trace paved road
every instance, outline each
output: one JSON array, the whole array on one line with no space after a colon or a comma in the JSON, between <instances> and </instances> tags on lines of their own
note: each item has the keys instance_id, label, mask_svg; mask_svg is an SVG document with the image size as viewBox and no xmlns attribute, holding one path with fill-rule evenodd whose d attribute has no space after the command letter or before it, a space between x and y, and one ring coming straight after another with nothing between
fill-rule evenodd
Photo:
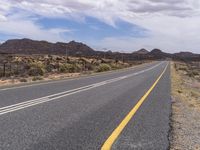
<instances>
[{"instance_id":1,"label":"paved road","mask_svg":"<svg viewBox=\"0 0 200 150\"><path fill-rule=\"evenodd\" d=\"M131 110L138 105L142 97L146 96L142 104L130 118L127 124L119 134L114 136L115 140L110 145L114 149L144 149L163 150L168 149L169 144L168 140L169 122L169 117L171 112L170 89L170 71L168 62L155 62L150 64L146 64L136 68L109 73L105 73L97 76L82 77L77 79L57 81L31 85L25 85L17 87L11 87L0 89L0 149L5 150L79 150L101 149L112 134L128 115ZM151 88L151 92L147 93Z\"/></svg>"}]
</instances>

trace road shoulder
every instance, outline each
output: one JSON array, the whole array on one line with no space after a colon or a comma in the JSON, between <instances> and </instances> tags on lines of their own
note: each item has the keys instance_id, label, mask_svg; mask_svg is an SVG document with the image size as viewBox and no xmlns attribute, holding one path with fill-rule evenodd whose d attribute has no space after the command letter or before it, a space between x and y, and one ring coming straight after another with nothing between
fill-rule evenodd
<instances>
[{"instance_id":1,"label":"road shoulder","mask_svg":"<svg viewBox=\"0 0 200 150\"><path fill-rule=\"evenodd\" d=\"M188 77L187 75L188 69L186 64L178 62L174 62L171 66L172 86L172 92L173 100L172 107L171 128L171 134L170 138L171 142L170 147L171 150L179 150L196 149L200 149L200 121L199 123L200 117L199 115L200 111L200 82L195 79L196 78Z\"/></svg>"}]
</instances>

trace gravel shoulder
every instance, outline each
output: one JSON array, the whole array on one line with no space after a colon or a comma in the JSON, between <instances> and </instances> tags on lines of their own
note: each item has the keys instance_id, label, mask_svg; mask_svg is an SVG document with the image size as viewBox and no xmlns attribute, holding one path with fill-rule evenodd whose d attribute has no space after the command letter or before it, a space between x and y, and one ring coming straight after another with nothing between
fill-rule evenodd
<instances>
[{"instance_id":1,"label":"gravel shoulder","mask_svg":"<svg viewBox=\"0 0 200 150\"><path fill-rule=\"evenodd\" d=\"M198 79L197 81L198 76L194 78L187 75L188 73L188 68L187 64L178 62L172 62L171 65L172 88L172 95L173 99L172 104L171 128L170 139L170 149L173 150L200 150L200 97L200 83Z\"/></svg>"}]
</instances>

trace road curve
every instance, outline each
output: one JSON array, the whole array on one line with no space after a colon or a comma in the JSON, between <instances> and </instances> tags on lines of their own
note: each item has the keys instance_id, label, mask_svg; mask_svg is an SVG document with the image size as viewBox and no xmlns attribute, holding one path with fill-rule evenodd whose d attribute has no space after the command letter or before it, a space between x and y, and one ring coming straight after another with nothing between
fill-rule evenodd
<instances>
[{"instance_id":1,"label":"road curve","mask_svg":"<svg viewBox=\"0 0 200 150\"><path fill-rule=\"evenodd\" d=\"M139 67L101 74L94 76L83 77L75 79L47 82L39 84L10 87L0 89L0 149L19 150L59 150L68 149L76 150L101 149L112 134L119 126L122 130L117 134L115 134L114 139L109 145L111 149L155 149L164 150L169 148L168 134L169 130L169 118L171 111L170 88L170 75L169 62L164 61L162 62L156 62L139 66ZM123 124L123 120L126 120L126 124L122 126L119 124ZM134 112L131 116L130 114L134 109Z\"/></svg>"}]
</instances>

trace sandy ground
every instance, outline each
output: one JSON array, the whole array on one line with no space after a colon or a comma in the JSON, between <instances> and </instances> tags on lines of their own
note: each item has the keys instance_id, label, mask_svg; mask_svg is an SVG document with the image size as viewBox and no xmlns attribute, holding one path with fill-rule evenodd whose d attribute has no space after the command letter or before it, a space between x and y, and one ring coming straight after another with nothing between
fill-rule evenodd
<instances>
[{"instance_id":1,"label":"sandy ground","mask_svg":"<svg viewBox=\"0 0 200 150\"><path fill-rule=\"evenodd\" d=\"M172 62L171 66L172 88L172 94L173 98L172 107L171 128L172 126L170 140L171 140L171 144L170 149L173 150L200 150L200 83L196 80L188 77L182 72L176 71L174 67L174 64Z\"/></svg>"}]
</instances>

